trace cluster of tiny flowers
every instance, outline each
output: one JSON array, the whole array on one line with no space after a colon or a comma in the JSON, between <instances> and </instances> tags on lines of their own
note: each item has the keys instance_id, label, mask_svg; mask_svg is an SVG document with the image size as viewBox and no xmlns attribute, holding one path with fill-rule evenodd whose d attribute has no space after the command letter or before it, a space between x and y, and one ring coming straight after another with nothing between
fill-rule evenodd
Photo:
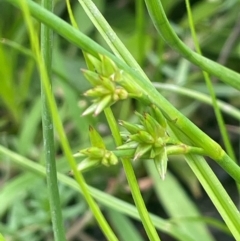
<instances>
[{"instance_id":1,"label":"cluster of tiny flowers","mask_svg":"<svg viewBox=\"0 0 240 241\"><path fill-rule=\"evenodd\" d=\"M81 170L93 167L94 166L104 165L106 166L115 165L118 163L118 159L113 152L106 149L104 142L102 138L98 132L91 126L89 128L89 135L92 146L92 147L87 148L79 151L79 155L85 157L85 159L78 164L78 169Z\"/></svg>"},{"instance_id":2,"label":"cluster of tiny flowers","mask_svg":"<svg viewBox=\"0 0 240 241\"><path fill-rule=\"evenodd\" d=\"M86 156L85 162L97 162L98 164L102 164L106 166L115 165L118 163L118 160L116 156L110 151L103 148L94 147L91 147L84 149L80 151L81 154L85 156Z\"/></svg>"},{"instance_id":3,"label":"cluster of tiny flowers","mask_svg":"<svg viewBox=\"0 0 240 241\"><path fill-rule=\"evenodd\" d=\"M96 116L105 108L110 106L119 100L123 100L128 98L128 93L123 87L119 85L123 78L123 71L118 69L118 68L113 61L105 56L100 55L98 59L88 54L87 55L87 62L90 70L81 70L86 78L91 84L93 88L85 92L84 96L88 96L93 98L93 104L84 111L83 115L87 115L92 113Z\"/></svg>"},{"instance_id":4,"label":"cluster of tiny flowers","mask_svg":"<svg viewBox=\"0 0 240 241\"><path fill-rule=\"evenodd\" d=\"M167 166L167 161L166 144L173 144L173 140L169 136L166 130L167 126L166 121L159 109L153 105L152 110L152 116L148 113L144 113L143 115L136 113L140 120L140 124L134 124L124 121L118 122L128 131L121 134L126 143L118 147L118 149L129 149L136 148L135 153L133 159L134 160L140 159L142 157L146 158L153 159L159 172L162 179L164 179L166 174Z\"/></svg>"}]
</instances>

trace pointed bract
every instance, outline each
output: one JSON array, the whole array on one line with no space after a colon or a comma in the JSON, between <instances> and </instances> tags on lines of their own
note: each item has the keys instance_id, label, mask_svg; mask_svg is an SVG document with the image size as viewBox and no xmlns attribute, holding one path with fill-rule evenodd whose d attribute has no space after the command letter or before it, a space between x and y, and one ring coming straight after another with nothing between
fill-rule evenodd
<instances>
[{"instance_id":1,"label":"pointed bract","mask_svg":"<svg viewBox=\"0 0 240 241\"><path fill-rule=\"evenodd\" d=\"M116 64L109 58L106 56L100 55L101 60L102 64L102 72L101 72L103 76L109 77L114 73L116 72L117 68Z\"/></svg>"},{"instance_id":2,"label":"pointed bract","mask_svg":"<svg viewBox=\"0 0 240 241\"><path fill-rule=\"evenodd\" d=\"M121 120L120 119L119 124L129 131L131 134L135 134L139 132L138 131L142 130L138 125L134 124Z\"/></svg>"},{"instance_id":3,"label":"pointed bract","mask_svg":"<svg viewBox=\"0 0 240 241\"><path fill-rule=\"evenodd\" d=\"M88 70L82 69L82 73L83 73L85 77L91 84L93 86L101 85L101 79L99 74L95 72Z\"/></svg>"},{"instance_id":4,"label":"pointed bract","mask_svg":"<svg viewBox=\"0 0 240 241\"><path fill-rule=\"evenodd\" d=\"M161 126L165 129L167 128L167 124L166 119L163 115L159 108L155 105L153 105L151 106L154 114L154 116Z\"/></svg>"},{"instance_id":5,"label":"pointed bract","mask_svg":"<svg viewBox=\"0 0 240 241\"><path fill-rule=\"evenodd\" d=\"M106 149L105 146L104 142L102 138L98 132L91 126L89 126L89 135L91 143L92 146L94 147L103 148L101 149Z\"/></svg>"},{"instance_id":6,"label":"pointed bract","mask_svg":"<svg viewBox=\"0 0 240 241\"><path fill-rule=\"evenodd\" d=\"M161 152L157 155L155 156L154 161L156 167L159 173L162 180L164 180L166 175L167 167L167 163L168 161L167 157L166 148L162 148Z\"/></svg>"},{"instance_id":7,"label":"pointed bract","mask_svg":"<svg viewBox=\"0 0 240 241\"><path fill-rule=\"evenodd\" d=\"M143 144L139 144L136 150L134 157L133 161L134 159L134 161L138 159L150 150L152 146L151 145Z\"/></svg>"},{"instance_id":8,"label":"pointed bract","mask_svg":"<svg viewBox=\"0 0 240 241\"><path fill-rule=\"evenodd\" d=\"M88 67L88 69L94 72L96 72L100 74L101 72L101 63L100 59L98 59L90 54L89 53L85 53L84 55L86 63Z\"/></svg>"},{"instance_id":9,"label":"pointed bract","mask_svg":"<svg viewBox=\"0 0 240 241\"><path fill-rule=\"evenodd\" d=\"M139 143L134 141L130 141L132 142L128 142L122 145L117 147L117 149L121 150L124 149L135 149L137 147Z\"/></svg>"},{"instance_id":10,"label":"pointed bract","mask_svg":"<svg viewBox=\"0 0 240 241\"><path fill-rule=\"evenodd\" d=\"M94 112L95 117L96 116L104 109L109 106L111 106L109 105L114 103L111 103L111 96L108 95L104 97L100 100L102 101L99 101L97 107Z\"/></svg>"},{"instance_id":11,"label":"pointed bract","mask_svg":"<svg viewBox=\"0 0 240 241\"><path fill-rule=\"evenodd\" d=\"M94 103L86 109L82 114L82 116L85 116L89 114L94 113L94 112L96 109L98 105L98 103Z\"/></svg>"}]
</instances>

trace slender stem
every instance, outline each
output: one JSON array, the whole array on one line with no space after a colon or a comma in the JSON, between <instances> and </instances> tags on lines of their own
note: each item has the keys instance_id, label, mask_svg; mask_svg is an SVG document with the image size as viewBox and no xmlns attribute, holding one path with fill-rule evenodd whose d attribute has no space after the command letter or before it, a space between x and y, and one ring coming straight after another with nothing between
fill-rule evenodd
<instances>
[{"instance_id":1,"label":"slender stem","mask_svg":"<svg viewBox=\"0 0 240 241\"><path fill-rule=\"evenodd\" d=\"M51 214L51 218L53 227L54 237L56 241L64 241L66 240L61 209L61 205L58 186L57 177L56 163L55 158L54 135L53 130L53 125L51 115L47 101L47 99L43 84L41 84L41 90L42 112L42 121L43 135L44 149L46 164L46 174L48 194L50 206ZM42 58L45 65L46 71L49 78L49 91L51 91L51 77L52 69L51 71L52 61L52 51L53 33L51 29L45 25L41 23L41 46ZM52 12L53 6L53 0L42 0L42 7Z\"/></svg>"},{"instance_id":2,"label":"slender stem","mask_svg":"<svg viewBox=\"0 0 240 241\"><path fill-rule=\"evenodd\" d=\"M190 137L195 145L203 148L207 151L209 156L215 160L221 159L221 158L224 153L221 147L214 141L204 133L198 128L189 120L176 109L162 96L158 92L146 78L139 74L131 68L117 58L111 54L85 35L80 32L72 27L68 24L59 18L45 10L41 8L35 3L31 1L26 1L30 10L33 15L52 28L71 42L82 48L85 51L97 57L96 52L105 55L109 57L122 69L134 77L135 85L142 90L142 94L148 98L150 103L153 103L166 113L167 113L166 118L170 121L176 120L175 125ZM14 0L6 0L15 4L19 7L18 1Z\"/></svg>"},{"instance_id":3,"label":"slender stem","mask_svg":"<svg viewBox=\"0 0 240 241\"><path fill-rule=\"evenodd\" d=\"M25 19L29 30L32 47L34 52L36 56L37 65L41 76L41 79L45 93L48 107L52 116L53 122L59 135L59 137L65 155L73 172L75 178L82 192L98 223L106 237L110 241L119 241L115 235L108 224L102 213L100 209L95 202L88 191L86 183L82 174L77 169L76 163L74 158L72 155L70 147L62 125L61 119L60 119L57 108L56 103L49 87L50 85L47 72L40 52L38 39L30 17L30 13L28 11L28 7L23 0L22 4L23 2L22 9L24 12Z\"/></svg>"},{"instance_id":4,"label":"slender stem","mask_svg":"<svg viewBox=\"0 0 240 241\"><path fill-rule=\"evenodd\" d=\"M236 162L236 158L231 144L230 143L229 137L226 128L219 106L218 107L215 91L209 75L207 72L203 71L203 75L210 94L212 99L212 103L214 110L215 114L223 141L226 148L227 152L234 161ZM189 23L191 31L196 50L199 55L203 55L202 54L199 43L196 33L193 20L191 8L189 1L190 0L185 0L188 14Z\"/></svg>"},{"instance_id":5,"label":"slender stem","mask_svg":"<svg viewBox=\"0 0 240 241\"><path fill-rule=\"evenodd\" d=\"M141 75L148 79L145 73L140 67L139 65L125 46L121 41L108 23L102 15L92 0L78 0L87 14L88 16L94 24L113 52L117 57L123 60L123 61L134 69L134 71L138 71ZM139 0L137 1L141 1L143 0Z\"/></svg>"},{"instance_id":6,"label":"slender stem","mask_svg":"<svg viewBox=\"0 0 240 241\"><path fill-rule=\"evenodd\" d=\"M137 210L135 206L128 203L95 188L90 186L87 186L89 193L100 203L105 207L115 210L119 212L136 220L141 221ZM41 165L18 154L10 150L5 147L0 145L0 154L11 159L11 161L24 170L32 173L37 176L44 177L46 173L45 167L41 166ZM184 230L174 223L168 220L162 218L153 214L150 214L152 220L154 224L157 228L163 232L167 233L178 240L183 241L194 241ZM58 174L59 181L71 188L72 188L83 195L83 191L79 188L79 184L72 178L61 173ZM3 159L1 157L1 162Z\"/></svg>"},{"instance_id":7,"label":"slender stem","mask_svg":"<svg viewBox=\"0 0 240 241\"><path fill-rule=\"evenodd\" d=\"M207 104L212 105L212 103L211 98L207 95L195 90L182 87L172 84L168 84L156 82L153 82L153 84L157 89L162 90L166 90L177 93L178 94L184 95ZM223 112L235 118L240 121L240 110L239 110L233 106L220 100L218 100L217 103L222 112Z\"/></svg>"},{"instance_id":8,"label":"slender stem","mask_svg":"<svg viewBox=\"0 0 240 241\"><path fill-rule=\"evenodd\" d=\"M136 17L136 29L137 35L138 55L140 66L143 62L145 53L145 34L144 29L145 25L144 10L144 0L137 0L139 1L135 1Z\"/></svg>"},{"instance_id":9,"label":"slender stem","mask_svg":"<svg viewBox=\"0 0 240 241\"><path fill-rule=\"evenodd\" d=\"M167 155L176 155L193 154L206 155L205 151L203 149L195 147L189 146L183 144L181 145L177 145L167 146L166 149ZM113 153L119 158L129 158L133 159L136 149L125 149L123 150L112 150ZM148 154L141 156L141 159L149 159L149 155ZM75 156L73 157L83 157L83 155L79 153L77 153L73 155Z\"/></svg>"},{"instance_id":10,"label":"slender stem","mask_svg":"<svg viewBox=\"0 0 240 241\"><path fill-rule=\"evenodd\" d=\"M165 14L162 4L160 0L145 0L148 10L156 29L165 41L175 50L181 54L187 59L191 62L198 66L202 69L210 74L214 75L226 83L230 85L239 90L240 90L240 78L239 74L213 61L198 54L194 52L181 41L176 34L172 28Z\"/></svg>"},{"instance_id":11,"label":"slender stem","mask_svg":"<svg viewBox=\"0 0 240 241\"><path fill-rule=\"evenodd\" d=\"M147 210L141 194L135 174L130 160L126 158L122 158L122 162L127 179L131 190L132 196L133 198L138 211L142 222L149 239L149 240L154 241L160 241L160 237L158 235L154 226ZM113 136L115 140L116 145L118 146L122 144L122 142L120 134L117 123L110 108L106 108L104 111L111 130Z\"/></svg>"},{"instance_id":12,"label":"slender stem","mask_svg":"<svg viewBox=\"0 0 240 241\"><path fill-rule=\"evenodd\" d=\"M212 201L226 223L232 234L236 240L240 240L240 217L239 212L234 204L221 184L217 178L211 170L204 159L200 156L189 154L185 156L187 162L203 186L208 195L212 200ZM227 156L224 160L225 163L229 161Z\"/></svg>"}]
</instances>

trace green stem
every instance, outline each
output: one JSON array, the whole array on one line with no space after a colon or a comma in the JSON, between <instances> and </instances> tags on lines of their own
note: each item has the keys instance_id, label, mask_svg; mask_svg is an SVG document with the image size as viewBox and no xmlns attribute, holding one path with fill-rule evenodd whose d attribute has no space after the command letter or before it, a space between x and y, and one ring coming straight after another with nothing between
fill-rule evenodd
<instances>
[{"instance_id":1,"label":"green stem","mask_svg":"<svg viewBox=\"0 0 240 241\"><path fill-rule=\"evenodd\" d=\"M149 240L154 241L160 241L160 239L158 235L147 210L140 191L139 188L133 168L130 160L126 158L122 158L122 162L127 179L131 190L132 196L133 198L138 211L142 222L149 239ZM122 144L122 142L120 134L117 123L110 108L106 108L104 111L106 117L116 144L118 146Z\"/></svg>"},{"instance_id":2,"label":"green stem","mask_svg":"<svg viewBox=\"0 0 240 241\"><path fill-rule=\"evenodd\" d=\"M211 82L209 74L207 72L203 71L203 75L210 94L212 99L212 103L214 110L215 114L223 141L226 148L227 152L234 161L236 162L236 158L231 144L230 143L229 137L226 128L219 106L218 107L216 96L212 82ZM189 0L185 0L188 14L189 23L193 39L197 53L202 56L202 54L197 36L195 30L192 14L190 5Z\"/></svg>"},{"instance_id":3,"label":"green stem","mask_svg":"<svg viewBox=\"0 0 240 241\"><path fill-rule=\"evenodd\" d=\"M137 0L139 1L135 1L136 17L136 30L137 34L138 56L140 65L142 65L145 55L145 34L144 29L145 25L144 10L144 0Z\"/></svg>"},{"instance_id":4,"label":"green stem","mask_svg":"<svg viewBox=\"0 0 240 241\"><path fill-rule=\"evenodd\" d=\"M23 1L21 6L24 13L25 19L29 30L30 38L33 50L36 56L37 65L40 73L45 95L46 96L47 104L51 114L55 127L58 132L62 147L65 155L74 174L74 176L80 187L86 200L103 232L109 241L118 241L118 240L108 224L101 211L89 193L83 175L78 170L74 158L73 158L69 144L63 128L61 120L59 116L57 108L56 103L51 92L50 85L47 72L40 52L38 39L30 17L30 13L28 11L28 6Z\"/></svg>"},{"instance_id":5,"label":"green stem","mask_svg":"<svg viewBox=\"0 0 240 241\"><path fill-rule=\"evenodd\" d=\"M212 201L226 223L232 234L236 240L240 240L240 217L239 212L230 198L226 192L217 178L211 170L204 159L200 156L190 154L185 156L187 162L203 186L208 195L212 200ZM225 157L227 158L222 161L228 162L229 157Z\"/></svg>"},{"instance_id":6,"label":"green stem","mask_svg":"<svg viewBox=\"0 0 240 241\"><path fill-rule=\"evenodd\" d=\"M57 178L57 174L55 156L53 125L51 115L47 101L47 99L43 84L41 84L41 90L42 112L42 121L43 135L44 149L46 164L46 174L48 194L50 206L51 214L51 218L53 227L54 237L56 241L64 241L66 240L61 209L61 204L59 194ZM47 74L49 78L49 91L51 91L51 77L52 69L51 71L52 63L52 49L53 35L52 30L45 25L41 23L41 44L42 56L45 66ZM42 0L42 7L52 12L53 6L53 0Z\"/></svg>"},{"instance_id":7,"label":"green stem","mask_svg":"<svg viewBox=\"0 0 240 241\"><path fill-rule=\"evenodd\" d=\"M93 23L109 46L113 52L118 58L123 60L127 65L131 66L134 70L135 71L137 71L143 76L147 79L147 77L143 70L141 69L139 65L128 50L127 50L125 46L120 40L100 12L93 2L94 1L88 0L78 0L87 14L90 19ZM138 0L141 1L143 0Z\"/></svg>"},{"instance_id":8,"label":"green stem","mask_svg":"<svg viewBox=\"0 0 240 241\"><path fill-rule=\"evenodd\" d=\"M193 154L206 155L205 151L203 149L195 147L189 146L183 144L181 145L177 145L167 146L166 149L167 155L176 155ZM113 153L119 158L129 158L133 159L136 149L124 149L122 150L112 150ZM74 154L74 158L83 157L83 155L79 153ZM145 155L144 155L139 159L149 159L149 155L147 154Z\"/></svg>"},{"instance_id":9,"label":"green stem","mask_svg":"<svg viewBox=\"0 0 240 241\"><path fill-rule=\"evenodd\" d=\"M149 82L150 81L131 68L85 35L75 29L61 19L40 7L39 5L31 1L26 1L27 4L32 15L56 31L66 39L80 48L96 57L100 54L110 57L118 66L129 74L134 78L134 83L137 87L142 89L142 93L148 98L150 103L153 103L160 108L164 112L167 119L172 122L174 121L175 126L187 135L191 139L193 144L204 149L211 158L216 161L220 160L226 154L219 145L204 133L176 109L162 96L158 92ZM228 75L232 78L237 76L240 81L240 75L224 67L224 75L219 76L220 80L224 76ZM212 63L211 66L213 72L217 74L219 71L219 65L216 63ZM236 181L240 183L240 168L237 166L238 176L232 176ZM18 7L20 6L18 0L5 0ZM235 169L236 165L229 165L230 169ZM225 170L230 174L232 170ZM202 62L207 61L204 57Z\"/></svg>"},{"instance_id":10,"label":"green stem","mask_svg":"<svg viewBox=\"0 0 240 241\"><path fill-rule=\"evenodd\" d=\"M87 186L89 193L100 203L105 207L111 209L115 210L136 220L141 221L136 207L115 197L110 195L105 192L98 190L90 186ZM46 173L45 167L14 152L0 145L0 155L10 158L12 162L18 166L25 171L29 171L37 176L45 177ZM161 231L167 233L178 240L185 241L193 241L193 239L182 229L177 225L168 220L163 219L153 214L150 214L152 220L155 226ZM72 188L83 195L83 190L79 189L79 184L72 178L61 173L58 173L58 177L59 181L71 188ZM3 159L1 157L1 162Z\"/></svg>"},{"instance_id":11,"label":"green stem","mask_svg":"<svg viewBox=\"0 0 240 241\"><path fill-rule=\"evenodd\" d=\"M198 54L193 51L182 42L178 37L172 28L166 16L162 5L160 0L145 0L149 13L150 17L151 17L154 24L159 33L166 42L175 50L181 54L187 59L191 62L198 66L203 70L210 74L214 75L220 79L224 82L234 87L240 91L240 74L237 73L213 61Z\"/></svg>"},{"instance_id":12,"label":"green stem","mask_svg":"<svg viewBox=\"0 0 240 241\"><path fill-rule=\"evenodd\" d=\"M177 120L175 123L175 125L190 137L195 145L203 148L207 151L209 156L215 160L221 159L223 152L222 148L215 142L199 129L190 121L170 104L164 97L160 95L156 89L145 78L129 67L117 58L111 54L89 38L80 32L75 29L65 22L59 18L45 10L41 8L35 3L31 1L27 1L30 10L33 15L52 28L71 42L82 48L85 51L91 54L96 57L98 53L105 55L109 57L122 69L134 77L135 84L139 86L142 90L142 93L148 98L150 103L154 103L162 110L167 113L167 117L169 121ZM18 1L14 0L8 0L8 1L17 5L18 6Z\"/></svg>"},{"instance_id":13,"label":"green stem","mask_svg":"<svg viewBox=\"0 0 240 241\"><path fill-rule=\"evenodd\" d=\"M186 88L171 84L169 84L154 82L153 84L157 89L162 90L166 90L177 93L178 94L184 95L207 104L212 105L212 101L210 97L207 95L195 90ZM231 105L220 100L218 100L217 103L222 112L223 112L229 115L230 116L235 118L240 121L240 110L239 110Z\"/></svg>"}]
</instances>

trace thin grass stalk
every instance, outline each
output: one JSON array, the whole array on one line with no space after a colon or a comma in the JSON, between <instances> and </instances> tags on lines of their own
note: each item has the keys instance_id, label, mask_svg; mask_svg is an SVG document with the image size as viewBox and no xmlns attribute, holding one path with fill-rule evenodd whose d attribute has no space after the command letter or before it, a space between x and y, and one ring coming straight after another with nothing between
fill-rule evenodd
<instances>
[{"instance_id":1,"label":"thin grass stalk","mask_svg":"<svg viewBox=\"0 0 240 241\"><path fill-rule=\"evenodd\" d=\"M138 72L147 79L148 79L146 75L139 65L128 50L127 50L125 46L120 40L116 34L112 29L111 27L102 15L94 3L90 0L78 0L81 5L88 16L100 33L113 52L118 58L123 60L127 65L131 66L134 70Z\"/></svg>"},{"instance_id":2,"label":"thin grass stalk","mask_svg":"<svg viewBox=\"0 0 240 241\"><path fill-rule=\"evenodd\" d=\"M236 240L240 240L240 213L227 193L216 176L208 165L205 159L201 156L194 154L189 154L184 155L185 159L192 170L212 201L221 216L227 225L229 229L236 239ZM170 125L172 130L174 131L174 135L178 138L184 140L185 143L188 143L189 141L183 134L181 131L177 130L172 123ZM230 161L227 159L223 159L224 166ZM226 158L230 158L227 155Z\"/></svg>"},{"instance_id":3,"label":"thin grass stalk","mask_svg":"<svg viewBox=\"0 0 240 241\"><path fill-rule=\"evenodd\" d=\"M122 69L134 77L134 84L138 85L142 90L143 94L147 96L150 102L155 103L161 109L166 113L168 113L167 118L169 121L177 119L176 126L193 139L194 144L205 149L210 157L217 161L223 157L224 153L221 147L204 133L199 129L190 121L183 115L178 111L162 96L158 92L149 82L149 81L121 61L96 43L85 35L73 28L68 24L59 18L38 6L36 3L30 1L26 1L31 12L34 16L55 30L61 35L74 44L96 57L98 56L97 53L108 56ZM19 7L17 0L6 0L9 2ZM214 68L216 72L218 71L218 67ZM240 169L239 171L239 177L240 175ZM226 72L230 73L226 70ZM236 168L235 166L232 168Z\"/></svg>"},{"instance_id":4,"label":"thin grass stalk","mask_svg":"<svg viewBox=\"0 0 240 241\"><path fill-rule=\"evenodd\" d=\"M86 51L87 51L96 56L96 52L107 55L123 69L130 74L135 77L135 83L141 87L144 93L152 93L148 96L151 102L154 103L165 111L168 115L167 117L169 121L173 123L176 128L180 129L182 133L185 133L195 145L204 148L208 155L218 162L234 179L240 182L240 178L239 167L232 160L222 149L221 147L205 134L195 126L185 117L180 113L155 90L144 78L135 72L108 52L95 43L84 35L72 28L66 23L55 16L50 14L42 9L36 4L32 2L27 1L28 4L33 14L42 21L50 26L67 39L78 46L82 47ZM16 0L7 0L13 3L17 4ZM214 68L213 65L214 71L218 71L218 67ZM231 71L225 71L231 74ZM178 117L177 121L173 121L177 119Z\"/></svg>"},{"instance_id":5,"label":"thin grass stalk","mask_svg":"<svg viewBox=\"0 0 240 241\"><path fill-rule=\"evenodd\" d=\"M77 170L77 166L74 158L72 155L70 147L62 125L62 123L58 113L56 103L53 97L49 87L50 85L44 63L42 57L40 53L39 45L37 35L32 24L29 11L27 5L23 1L22 9L24 13L25 20L27 24L30 36L30 38L33 50L36 56L37 65L39 69L40 75L43 77L41 78L43 85L48 105L52 115L53 122L58 132L62 147L65 155L69 163L70 167L73 171L74 176L82 191L84 196L94 215L99 225L106 237L110 241L118 241L118 240L105 219L99 208L89 193L83 175Z\"/></svg>"},{"instance_id":6,"label":"thin grass stalk","mask_svg":"<svg viewBox=\"0 0 240 241\"><path fill-rule=\"evenodd\" d=\"M138 211L145 230L150 241L160 241L160 237L158 235L150 217L142 197L136 177L132 166L131 161L129 158L121 158L122 162L128 183L129 184L133 199ZM111 108L106 108L104 111L105 114L113 136L116 144L118 146L122 145L122 141L118 127L118 125L116 121L112 112Z\"/></svg>"},{"instance_id":7,"label":"thin grass stalk","mask_svg":"<svg viewBox=\"0 0 240 241\"><path fill-rule=\"evenodd\" d=\"M41 80L41 91L42 113L42 120L43 136L44 150L46 165L46 173L47 187L50 207L51 213L51 218L53 227L54 239L57 241L66 241L65 232L63 223L62 212L57 179L57 175L55 155L54 139L53 124L52 120L51 115L47 101L46 93L43 85ZM44 24L41 24L41 48L42 58L45 65L46 70L49 80L49 92L51 91L52 61L52 54L53 34L52 30ZM53 6L53 0L42 0L42 7L52 12ZM43 76L40 77L43 78Z\"/></svg>"},{"instance_id":8,"label":"thin grass stalk","mask_svg":"<svg viewBox=\"0 0 240 241\"><path fill-rule=\"evenodd\" d=\"M115 197L110 195L91 186L87 186L89 193L100 203L105 207L115 210L134 219L139 221L141 220L138 213L136 207ZM24 170L27 170L41 177L45 177L46 173L45 167L41 166L41 165L18 154L0 145L0 154L7 157L11 159L11 161L17 165ZM180 228L173 222L163 219L158 216L151 214L150 216L155 226L161 231L167 233L178 240L183 241L193 241L193 239L186 234L185 231ZM83 190L79 189L79 185L76 181L69 177L61 173L58 173L58 177L59 181L68 186L79 192L83 195Z\"/></svg>"},{"instance_id":9,"label":"thin grass stalk","mask_svg":"<svg viewBox=\"0 0 240 241\"><path fill-rule=\"evenodd\" d=\"M131 67L138 71L142 76L144 78L150 82L150 81L143 72L139 65L138 64L134 59L134 58L129 59L130 54L126 48L121 42L121 40L117 37L115 33L112 29L110 25L109 25L91 0L87 1L85 0L79 0L79 1L95 26L101 34L115 54L125 61Z\"/></svg>"},{"instance_id":10,"label":"thin grass stalk","mask_svg":"<svg viewBox=\"0 0 240 241\"><path fill-rule=\"evenodd\" d=\"M218 124L221 135L227 152L232 159L236 162L236 157L235 155L231 144L229 138L226 128L219 106L218 107L215 91L209 75L207 72L203 71L203 75L208 89L212 99L212 103L215 114ZM196 51L199 55L202 55L202 53L196 33L193 19L192 14L191 7L189 1L190 0L185 0L188 15L188 19L190 28Z\"/></svg>"},{"instance_id":11,"label":"thin grass stalk","mask_svg":"<svg viewBox=\"0 0 240 241\"><path fill-rule=\"evenodd\" d=\"M174 92L178 94L183 95L185 96L212 106L212 102L211 98L207 95L195 90L186 88L171 84L167 84L163 83L153 82L153 84L156 88L160 90L164 90ZM236 119L240 121L240 110L239 110L233 106L220 100L217 100L217 103L222 112L223 112Z\"/></svg>"},{"instance_id":12,"label":"thin grass stalk","mask_svg":"<svg viewBox=\"0 0 240 241\"><path fill-rule=\"evenodd\" d=\"M148 10L150 16L157 30L161 36L166 42L170 46L176 51L183 55L186 59L198 66L203 70L217 77L227 84L228 84L239 90L240 90L240 74L233 71L213 61L198 54L193 51L181 41L175 32L172 28L165 14L162 4L160 0L145 0Z\"/></svg>"},{"instance_id":13,"label":"thin grass stalk","mask_svg":"<svg viewBox=\"0 0 240 241\"><path fill-rule=\"evenodd\" d=\"M185 155L185 159L190 167L193 171L203 186L205 190L224 220L232 234L236 240L240 240L240 217L239 212L234 204L221 184L217 178L213 173L207 164L203 157L192 154Z\"/></svg>"},{"instance_id":14,"label":"thin grass stalk","mask_svg":"<svg viewBox=\"0 0 240 241\"><path fill-rule=\"evenodd\" d=\"M145 56L145 33L144 29L145 25L144 10L144 0L137 0L136 2L135 0L136 18L136 27L137 37L138 55L140 67L142 64Z\"/></svg>"},{"instance_id":15,"label":"thin grass stalk","mask_svg":"<svg viewBox=\"0 0 240 241\"><path fill-rule=\"evenodd\" d=\"M150 240L155 241L160 240L156 231L150 218L142 197L139 188L130 159L123 158L122 161L125 172L128 182L130 186L131 192L137 208L139 212L143 225ZM112 112L111 108L106 108L104 111L106 117L109 125L116 144L117 146L122 144L122 142L117 123ZM77 29L77 25L70 6L69 0L65 0L67 1L68 10L72 25ZM98 15L97 13L98 9L94 6L91 7L91 12L94 12L94 15ZM82 1L82 5L86 7L83 2ZM141 6L137 8L141 8L143 6ZM109 25L109 29L111 29L110 27ZM84 52L83 50L83 54L85 54ZM140 14L142 15L141 11ZM120 40L119 43L121 43Z\"/></svg>"},{"instance_id":16,"label":"thin grass stalk","mask_svg":"<svg viewBox=\"0 0 240 241\"><path fill-rule=\"evenodd\" d=\"M210 157L223 167L225 171L229 173L236 181L240 183L240 167L234 163L230 157L226 156L226 154L220 146L198 128L175 108L162 96L158 92L149 82L149 81L110 53L85 35L78 31L62 20L49 12L43 9L37 4L31 1L26 1L27 4L32 14L38 19L49 26L72 43L80 47L80 48L96 57L100 54L108 56L122 69L134 77L134 84L142 89L142 94L149 98L149 102L156 104L165 114L168 121L178 120L175 123L176 127L180 129L191 139L193 144L204 149L209 157ZM240 77L237 73L226 68L222 69L217 63L211 64L213 73L218 73L219 69L225 73L218 78L223 77L223 80L226 76L231 76L231 80L236 77L236 75ZM9 2L18 7L20 3L16 0L6 0ZM206 61L205 57L202 62ZM227 163L223 163L227 161Z\"/></svg>"}]
</instances>

